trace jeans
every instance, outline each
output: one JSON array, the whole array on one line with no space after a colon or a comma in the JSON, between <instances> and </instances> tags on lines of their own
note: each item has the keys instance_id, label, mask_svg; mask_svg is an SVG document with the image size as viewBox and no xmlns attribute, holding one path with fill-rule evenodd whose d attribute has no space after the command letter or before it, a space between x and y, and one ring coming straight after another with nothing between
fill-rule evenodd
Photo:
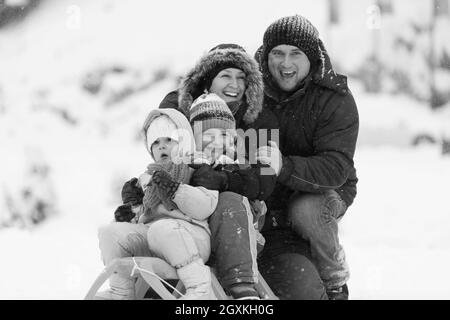
<instances>
[{"instance_id":1,"label":"jeans","mask_svg":"<svg viewBox=\"0 0 450 320\"><path fill-rule=\"evenodd\" d=\"M262 275L277 297L282 300L326 300L328 299L324 285L316 268L311 261L308 243L288 228L282 226L263 232L266 242L265 246L258 258L258 266Z\"/></svg>"},{"instance_id":2,"label":"jeans","mask_svg":"<svg viewBox=\"0 0 450 320\"><path fill-rule=\"evenodd\" d=\"M346 204L334 190L330 190L322 194L298 193L290 199L288 210L288 223L295 232L310 243L311 256L327 289L337 288L345 284L349 278L349 269L345 259L345 254L342 246L340 245L338 235L338 223L343 216L347 209Z\"/></svg>"},{"instance_id":3,"label":"jeans","mask_svg":"<svg viewBox=\"0 0 450 320\"><path fill-rule=\"evenodd\" d=\"M216 209L209 219L209 225L211 232L211 246L212 254L211 265L215 267L220 283L225 289L229 289L232 285L242 283L256 283L257 279L257 240L256 231L253 224L253 216L248 199L241 195L230 192L224 192L219 194L219 201Z\"/></svg>"}]
</instances>

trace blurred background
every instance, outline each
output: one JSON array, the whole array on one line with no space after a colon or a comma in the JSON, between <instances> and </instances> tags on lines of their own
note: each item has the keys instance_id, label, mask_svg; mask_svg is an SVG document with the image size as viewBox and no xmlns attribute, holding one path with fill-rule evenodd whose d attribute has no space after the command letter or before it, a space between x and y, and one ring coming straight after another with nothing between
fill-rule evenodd
<instances>
[{"instance_id":1,"label":"blurred background","mask_svg":"<svg viewBox=\"0 0 450 320\"><path fill-rule=\"evenodd\" d=\"M0 299L82 299L103 267L98 246L97 227L112 220L114 210L120 203L120 188L126 180L141 173L150 160L139 134L140 127L147 113L158 106L165 94L176 88L180 78L207 50L220 43L238 43L253 55L262 42L263 33L270 23L283 16L301 14L317 26L337 72L346 74L360 112L360 131L355 160L359 178L358 195L341 223L340 235L351 271L350 299L450 299L450 281L444 272L450 267L450 207L447 194L450 172L450 0L375 0L215 1L207 0L173 1L63 0L0 0Z\"/></svg>"}]
</instances>

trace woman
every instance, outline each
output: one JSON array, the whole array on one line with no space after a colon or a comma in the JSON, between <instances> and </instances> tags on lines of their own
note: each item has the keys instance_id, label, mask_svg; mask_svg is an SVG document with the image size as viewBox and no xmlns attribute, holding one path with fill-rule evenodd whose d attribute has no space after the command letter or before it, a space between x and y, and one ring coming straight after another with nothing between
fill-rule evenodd
<instances>
[{"instance_id":1,"label":"woman","mask_svg":"<svg viewBox=\"0 0 450 320\"><path fill-rule=\"evenodd\" d=\"M178 90L170 92L160 104L160 108L177 108L188 117L192 101L205 92L215 93L226 101L236 120L236 128L244 130L253 129L257 130L269 129L267 142L271 138L270 129L280 129L270 110L263 108L263 82L258 63L237 44L221 44L210 50L187 74ZM244 245L250 243L253 239L230 237L230 230L236 229L236 223L247 231L252 222L248 220L248 214L236 215L227 215L226 212L246 211L242 203L242 195L251 200L266 200L273 190L250 190L241 186L248 185L249 180L256 181L256 185L266 185L257 181L268 178L255 168L236 172L224 183L223 178L216 172L205 167L196 171L190 182L194 185L199 185L209 189L221 191L217 208L210 218L209 223L212 234L211 244L212 256L210 262L216 269L222 285L227 289L242 280L240 274L233 274L232 267L235 262L233 258L239 255L234 252ZM280 243L266 243L271 249L265 250L260 254L261 272L278 297L282 299L320 299L326 297L325 290L316 269L306 257L307 249L302 252L294 252L276 249L284 245ZM246 148L249 157L254 153L248 151L252 148L266 146L266 141L247 141ZM282 279L282 274L297 274L282 286L276 285ZM254 256L248 258L248 269L255 274L256 261ZM271 149L273 154L280 153L272 144ZM303 289L290 289L294 287ZM261 223L259 229L263 228Z\"/></svg>"},{"instance_id":2,"label":"woman","mask_svg":"<svg viewBox=\"0 0 450 320\"><path fill-rule=\"evenodd\" d=\"M168 94L160 104L159 108L177 108L188 117L190 106L194 100L206 91L217 94L227 103L235 118L237 128L244 130L251 129L278 129L278 124L270 111L262 108L263 92L263 82L258 63L254 58L247 54L243 48L235 44L221 44L211 49L204 57L203 56L184 78L179 89Z\"/></svg>"}]
</instances>

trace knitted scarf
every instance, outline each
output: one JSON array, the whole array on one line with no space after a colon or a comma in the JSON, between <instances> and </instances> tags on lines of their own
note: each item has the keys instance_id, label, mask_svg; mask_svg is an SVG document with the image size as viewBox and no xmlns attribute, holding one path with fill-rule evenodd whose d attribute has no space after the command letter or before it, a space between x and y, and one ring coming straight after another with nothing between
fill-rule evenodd
<instances>
[{"instance_id":1,"label":"knitted scarf","mask_svg":"<svg viewBox=\"0 0 450 320\"><path fill-rule=\"evenodd\" d=\"M160 195L160 190L156 185L150 182L144 193L143 203L144 215L142 222L146 223L162 217L161 215L156 214L156 207L162 203L168 211L178 209L175 203L169 199ZM146 171L150 175L159 170L163 170L170 174L173 179L181 183L188 184L192 174L192 169L188 165L183 163L179 164L175 164L170 161L164 163L160 162L149 164Z\"/></svg>"}]
</instances>

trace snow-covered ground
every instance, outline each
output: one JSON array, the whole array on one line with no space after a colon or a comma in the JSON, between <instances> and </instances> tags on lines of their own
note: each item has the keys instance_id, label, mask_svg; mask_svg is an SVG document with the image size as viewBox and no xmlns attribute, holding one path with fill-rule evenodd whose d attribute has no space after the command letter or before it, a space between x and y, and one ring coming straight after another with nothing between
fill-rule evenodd
<instances>
[{"instance_id":1,"label":"snow-covered ground","mask_svg":"<svg viewBox=\"0 0 450 320\"><path fill-rule=\"evenodd\" d=\"M370 148L360 147L355 160L360 181L358 185L358 195L353 206L348 211L342 222L341 237L352 273L349 285L352 290L352 298L363 299L450 299L450 281L441 273L450 266L450 235L448 231L450 226L447 187L450 180L450 157L443 158L435 147L421 147L416 149L391 147L376 147Z\"/></svg>"},{"instance_id":2,"label":"snow-covered ground","mask_svg":"<svg viewBox=\"0 0 450 320\"><path fill-rule=\"evenodd\" d=\"M255 3L230 0L218 13L208 7L209 1L180 1L181 10L174 12L172 2L162 2L156 10L150 2L90 1L51 1L47 0L22 24L0 31L0 196L8 193L14 197L31 178L27 169L31 163L41 162L50 166L49 180L55 196L58 213L39 226L30 229L0 228L0 299L81 299L102 268L97 238L97 228L112 219L114 209L118 205L121 183L144 170L149 157L138 138L138 130L147 112L156 107L165 94L174 88L177 75L185 71L206 50L219 42L236 42L245 45L251 53L257 48L265 27L278 17L300 11L321 26L324 22L323 11L325 1L317 1L313 7L308 1L287 1L284 6L273 6L273 1ZM403 96L366 95L357 81L349 80L359 108L361 124L359 143L355 159L360 181L358 196L342 222L341 237L352 272L349 284L352 299L450 299L450 282L444 273L450 266L450 209L446 192L450 178L450 156L442 156L439 144L431 144L412 147L411 142L415 135L425 132L437 138L450 137L450 106L438 113L430 111L428 107ZM81 89L81 81L86 73L100 67L107 67L113 64L125 65L138 73L129 75L141 79L164 67L171 71L166 79L118 103L106 106L105 101L114 89L122 87L131 81L126 77L110 77L101 92L94 96ZM0 197L0 218L5 214L6 206ZM205 32L205 26L214 25L218 32ZM245 20L253 13L251 24ZM223 25L215 23L218 18Z\"/></svg>"}]
</instances>

